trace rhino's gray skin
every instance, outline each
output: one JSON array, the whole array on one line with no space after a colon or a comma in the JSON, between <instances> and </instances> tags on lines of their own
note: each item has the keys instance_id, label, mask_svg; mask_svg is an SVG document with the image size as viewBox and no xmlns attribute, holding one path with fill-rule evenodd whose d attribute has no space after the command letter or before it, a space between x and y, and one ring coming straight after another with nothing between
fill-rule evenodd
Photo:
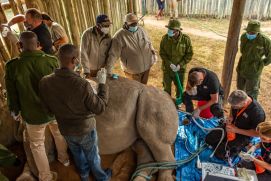
<instances>
[{"instance_id":1,"label":"rhino's gray skin","mask_svg":"<svg viewBox=\"0 0 271 181\"><path fill-rule=\"evenodd\" d=\"M96 116L96 121L98 134L100 154L111 154L118 153L132 146L138 157L138 164L154 161L160 162L165 161L175 161L171 147L176 137L178 126L178 117L175 105L168 94L156 88L150 86L146 86L140 83L123 78L120 77L118 80L108 80L107 83L109 86L109 101L106 110L103 114ZM159 181L172 181L172 170L160 170L158 178ZM29 164L31 172L35 174L36 171L31 170L36 169ZM145 180L143 177L137 177L136 181ZM29 163L34 160L27 154ZM51 148L50 144L47 140L46 144L47 148ZM143 174L148 174L146 170Z\"/></svg>"},{"instance_id":2,"label":"rhino's gray skin","mask_svg":"<svg viewBox=\"0 0 271 181\"><path fill-rule=\"evenodd\" d=\"M136 140L141 139L147 146L152 154L154 160L159 162L164 161L174 161L174 157L172 152L171 147L176 137L178 126L178 117L175 105L168 94L156 88L150 86L146 86L135 81L132 81L121 77L119 80L110 80L108 81L110 97L106 111L102 114L96 117L99 142L100 154L110 154L117 153L131 146ZM171 171L160 171L158 180L164 181L167 180L171 180ZM150 161L150 158L144 158L148 160L141 160L138 162ZM135 148L140 149L144 149L143 147L136 145ZM146 152L149 150L143 150Z\"/></svg>"}]
</instances>

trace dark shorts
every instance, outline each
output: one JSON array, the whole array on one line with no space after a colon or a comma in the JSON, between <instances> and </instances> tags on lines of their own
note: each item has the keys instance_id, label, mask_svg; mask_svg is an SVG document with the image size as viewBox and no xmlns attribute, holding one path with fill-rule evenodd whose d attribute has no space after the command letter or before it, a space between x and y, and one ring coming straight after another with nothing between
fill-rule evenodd
<instances>
[{"instance_id":1,"label":"dark shorts","mask_svg":"<svg viewBox=\"0 0 271 181\"><path fill-rule=\"evenodd\" d=\"M161 0L156 0L158 5L158 9L161 10L163 10L165 7L165 1L162 2Z\"/></svg>"}]
</instances>

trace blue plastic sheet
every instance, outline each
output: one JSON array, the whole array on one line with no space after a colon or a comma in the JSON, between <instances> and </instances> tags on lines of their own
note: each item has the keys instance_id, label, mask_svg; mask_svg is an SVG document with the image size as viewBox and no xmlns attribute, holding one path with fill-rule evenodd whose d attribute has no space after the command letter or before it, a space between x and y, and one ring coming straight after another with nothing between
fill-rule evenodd
<instances>
[{"instance_id":1,"label":"blue plastic sheet","mask_svg":"<svg viewBox=\"0 0 271 181\"><path fill-rule=\"evenodd\" d=\"M197 126L194 122L191 122L187 125L183 125L183 121L186 117L187 114L183 112L179 112L179 125L178 132L175 143L175 160L182 160L187 158L202 146L204 143L205 138L208 132L203 130ZM190 162L181 166L177 169L176 174L177 181L201 181L201 171L197 167L197 157ZM207 148L199 154L199 158L201 162L209 162L227 165L229 164L224 161L213 157L210 158L211 153L212 155L213 149ZM204 119L195 119L199 124L206 128L213 128L217 126L220 121L216 118L212 118L208 120ZM236 157L233 161L233 164L237 164L240 159ZM251 142L259 142L259 139L255 139Z\"/></svg>"}]
</instances>

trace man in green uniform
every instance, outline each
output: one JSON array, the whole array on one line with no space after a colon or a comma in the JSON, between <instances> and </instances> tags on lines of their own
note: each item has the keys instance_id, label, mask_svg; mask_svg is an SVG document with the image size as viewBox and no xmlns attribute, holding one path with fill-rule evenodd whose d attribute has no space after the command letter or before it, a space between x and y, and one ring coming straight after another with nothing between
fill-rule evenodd
<instances>
[{"instance_id":1,"label":"man in green uniform","mask_svg":"<svg viewBox=\"0 0 271 181\"><path fill-rule=\"evenodd\" d=\"M188 35L182 33L181 30L182 30L180 21L176 19L171 19L166 27L168 28L168 30L167 34L162 37L162 40L160 44L160 55L162 59L163 81L164 90L171 95L171 85L172 81L173 81L177 89L176 95L178 96L180 95L180 91L177 85L177 81L175 75L176 71L179 75L181 83L183 84L184 80L184 75L186 67L186 64L190 62L192 58L193 52L193 51L190 39Z\"/></svg>"},{"instance_id":2,"label":"man in green uniform","mask_svg":"<svg viewBox=\"0 0 271 181\"><path fill-rule=\"evenodd\" d=\"M49 181L56 180L57 173L53 172L50 172L50 168L47 156L45 150L45 128L48 126L54 138L58 152L58 159L64 166L68 162L67 145L59 130L54 117L45 112L40 100L39 94L39 82L44 76L52 73L58 66L58 60L53 56L48 55L38 49L38 42L37 35L30 31L26 31L20 34L20 44L22 51L18 58L13 59L8 62L5 67L5 78L7 93L7 100L9 109L16 122L21 115L26 124L26 129L28 136L31 151L39 173L39 181Z\"/></svg>"},{"instance_id":3,"label":"man in green uniform","mask_svg":"<svg viewBox=\"0 0 271 181\"><path fill-rule=\"evenodd\" d=\"M241 51L241 56L237 68L237 88L245 91L249 95L256 99L258 95L260 86L260 78L263 68L271 63L271 42L269 38L260 32L260 22L253 20L254 21L249 21L247 26L246 31L241 37L241 43L240 47Z\"/></svg>"}]
</instances>

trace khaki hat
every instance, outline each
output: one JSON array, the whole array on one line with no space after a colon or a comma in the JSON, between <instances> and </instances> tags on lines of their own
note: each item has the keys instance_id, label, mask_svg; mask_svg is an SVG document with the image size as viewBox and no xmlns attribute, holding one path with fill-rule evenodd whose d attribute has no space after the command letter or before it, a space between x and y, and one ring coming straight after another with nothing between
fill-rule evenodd
<instances>
[{"instance_id":1,"label":"khaki hat","mask_svg":"<svg viewBox=\"0 0 271 181\"><path fill-rule=\"evenodd\" d=\"M168 25L164 26L170 29L177 30L182 30L181 26L181 22L179 20L175 19L170 19Z\"/></svg>"},{"instance_id":2,"label":"khaki hat","mask_svg":"<svg viewBox=\"0 0 271 181\"><path fill-rule=\"evenodd\" d=\"M247 27L244 29L248 32L255 32L259 33L260 31L260 22L256 20L250 20L248 23Z\"/></svg>"},{"instance_id":3,"label":"khaki hat","mask_svg":"<svg viewBox=\"0 0 271 181\"><path fill-rule=\"evenodd\" d=\"M137 23L138 22L138 18L135 14L131 13L130 13L126 15L125 18L125 22L129 25L134 24L132 23Z\"/></svg>"}]
</instances>

